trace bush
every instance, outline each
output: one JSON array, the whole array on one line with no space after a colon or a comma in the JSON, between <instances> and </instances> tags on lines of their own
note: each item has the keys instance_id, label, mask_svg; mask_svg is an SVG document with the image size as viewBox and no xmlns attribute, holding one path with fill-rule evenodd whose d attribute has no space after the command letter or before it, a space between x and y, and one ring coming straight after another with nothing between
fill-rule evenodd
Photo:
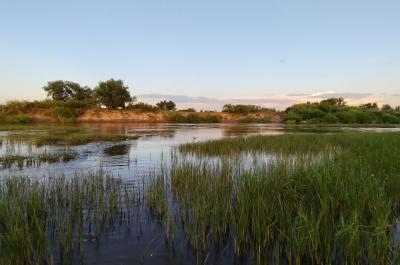
<instances>
[{"instance_id":1,"label":"bush","mask_svg":"<svg viewBox=\"0 0 400 265\"><path fill-rule=\"evenodd\" d=\"M128 105L127 109L132 109L139 110L143 111L154 112L159 110L158 107L146 103L140 102L141 103L132 104Z\"/></svg>"},{"instance_id":2,"label":"bush","mask_svg":"<svg viewBox=\"0 0 400 265\"><path fill-rule=\"evenodd\" d=\"M338 118L333 114L331 113L327 113L327 115L326 113L322 119L322 122L332 124L334 124L338 122Z\"/></svg>"},{"instance_id":3,"label":"bush","mask_svg":"<svg viewBox=\"0 0 400 265\"><path fill-rule=\"evenodd\" d=\"M382 117L382 122L386 124L400 124L400 118L394 115L390 114L383 114Z\"/></svg>"},{"instance_id":4,"label":"bush","mask_svg":"<svg viewBox=\"0 0 400 265\"><path fill-rule=\"evenodd\" d=\"M57 107L52 110L46 113L47 116L54 118L60 121L61 122L70 121L74 121L77 116L79 116L75 113L79 111L75 111L69 108L63 107Z\"/></svg>"},{"instance_id":5,"label":"bush","mask_svg":"<svg viewBox=\"0 0 400 265\"><path fill-rule=\"evenodd\" d=\"M20 115L0 115L0 122L5 123L16 123L23 124L32 123L34 122L33 118L28 115L24 114L20 114Z\"/></svg>"},{"instance_id":6,"label":"bush","mask_svg":"<svg viewBox=\"0 0 400 265\"><path fill-rule=\"evenodd\" d=\"M340 112L336 113L336 117L338 118L340 123L348 124L352 124L357 123L357 114L355 112L351 111L342 111L344 112Z\"/></svg>"},{"instance_id":7,"label":"bush","mask_svg":"<svg viewBox=\"0 0 400 265\"><path fill-rule=\"evenodd\" d=\"M220 115L212 114L202 114L192 113L185 116L177 112L173 112L175 113L168 113L166 117L166 118L168 122L179 123L218 123L222 121L222 119Z\"/></svg>"},{"instance_id":8,"label":"bush","mask_svg":"<svg viewBox=\"0 0 400 265\"><path fill-rule=\"evenodd\" d=\"M271 108L265 108L260 106L252 105L236 104L238 105L231 104L227 104L223 106L223 112L234 113L242 114L246 115L251 113L264 112L276 112L276 110Z\"/></svg>"},{"instance_id":9,"label":"bush","mask_svg":"<svg viewBox=\"0 0 400 265\"><path fill-rule=\"evenodd\" d=\"M291 112L290 112L286 115L285 120L289 123L299 123L303 120L303 116L299 114Z\"/></svg>"},{"instance_id":10,"label":"bush","mask_svg":"<svg viewBox=\"0 0 400 265\"><path fill-rule=\"evenodd\" d=\"M369 112L357 112L357 119L358 123L363 124L371 124L376 123L377 119L377 118L373 113Z\"/></svg>"}]
</instances>

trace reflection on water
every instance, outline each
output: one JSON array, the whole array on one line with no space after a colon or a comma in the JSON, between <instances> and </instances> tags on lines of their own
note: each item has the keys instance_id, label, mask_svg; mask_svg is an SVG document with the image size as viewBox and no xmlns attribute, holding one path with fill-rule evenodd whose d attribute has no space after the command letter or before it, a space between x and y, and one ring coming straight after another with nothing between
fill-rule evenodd
<instances>
[{"instance_id":1,"label":"reflection on water","mask_svg":"<svg viewBox=\"0 0 400 265\"><path fill-rule=\"evenodd\" d=\"M131 180L141 174L157 169L161 162L162 157L170 153L171 148L180 144L234 136L259 134L266 135L274 135L286 133L330 133L341 132L345 130L357 130L362 131L367 130L390 131L399 130L399 128L372 128L308 127L288 127L278 124L203 124L199 125L187 124L159 124L115 123L87 123L77 125L84 129L105 132L115 132L127 135L140 135L138 139L122 142L117 144L107 143L93 143L69 148L78 154L77 158L66 163L42 164L36 167L23 169L13 168L0 171L0 175L14 175L19 174L33 176L41 176L49 174L58 175L66 175L73 174L77 171L95 170L100 167L122 177L124 179ZM25 137L49 132L37 130L19 132L2 132L2 138L12 135L13 143L3 140L0 149L0 156L9 153L17 155L32 155L44 152L55 152L64 148L55 146L47 146L37 147L24 141Z\"/></svg>"}]
</instances>

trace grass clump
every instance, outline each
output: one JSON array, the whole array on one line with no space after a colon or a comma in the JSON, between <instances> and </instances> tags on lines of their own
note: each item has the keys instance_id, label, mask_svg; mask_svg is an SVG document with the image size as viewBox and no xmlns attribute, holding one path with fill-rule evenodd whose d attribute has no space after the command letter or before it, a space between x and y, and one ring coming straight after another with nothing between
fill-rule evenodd
<instances>
[{"instance_id":1,"label":"grass clump","mask_svg":"<svg viewBox=\"0 0 400 265\"><path fill-rule=\"evenodd\" d=\"M114 223L127 226L128 212L133 215L133 211L128 206L133 208L134 202L139 200L133 187L123 183L118 179L102 171L98 171L76 176L67 179L62 177L48 177L38 180L32 180L26 177L11 177L2 180L0 184L0 220L1 226L0 243L1 247L0 258L0 263L13 265L32 264L71 264L74 255L81 255L83 251L83 243L87 240L99 241L102 233L112 227ZM133 220L131 215L128 220Z\"/></svg>"},{"instance_id":2,"label":"grass clump","mask_svg":"<svg viewBox=\"0 0 400 265\"><path fill-rule=\"evenodd\" d=\"M189 243L200 252L232 244L238 258L250 258L252 264L265 264L272 260L278 264L393 264L398 262L395 254L400 245L395 244L396 228L400 215L400 198L398 194L400 187L400 165L397 161L400 156L400 133L348 133L347 134L258 136L233 138L179 146L180 153L173 154L172 165L161 174L165 191L165 198L157 198L152 206L161 208L160 213L166 212L165 200L172 200L172 208L178 213L175 222L182 226ZM272 158L268 163L258 163L262 153ZM252 155L253 161L237 159L245 154ZM156 190L162 190L155 184Z\"/></svg>"},{"instance_id":3,"label":"grass clump","mask_svg":"<svg viewBox=\"0 0 400 265\"><path fill-rule=\"evenodd\" d=\"M12 115L1 115L0 113L0 121L1 123L18 124L29 124L34 122L33 118L28 115L24 114Z\"/></svg>"},{"instance_id":4,"label":"grass clump","mask_svg":"<svg viewBox=\"0 0 400 265\"><path fill-rule=\"evenodd\" d=\"M77 154L70 150L61 150L63 151L51 152L45 151L39 154L30 156L12 155L7 155L0 157L0 169L10 168L15 166L21 169L25 167L39 166L44 163L48 163L67 162L72 160L76 158Z\"/></svg>"}]
</instances>

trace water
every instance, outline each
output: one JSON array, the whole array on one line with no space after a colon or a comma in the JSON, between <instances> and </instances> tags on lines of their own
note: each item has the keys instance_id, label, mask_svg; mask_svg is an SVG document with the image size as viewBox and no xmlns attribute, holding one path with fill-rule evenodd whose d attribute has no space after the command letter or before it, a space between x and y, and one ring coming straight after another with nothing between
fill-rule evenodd
<instances>
[{"instance_id":1,"label":"water","mask_svg":"<svg viewBox=\"0 0 400 265\"><path fill-rule=\"evenodd\" d=\"M172 148L180 144L234 136L259 134L266 135L274 135L286 133L333 133L347 131L400 131L400 128L346 128L334 127L330 128L306 127L300 128L296 127L292 128L274 124L263 125L229 124L182 125L172 124L79 124L84 129L108 132L115 132L130 135L139 135L138 139L115 143L93 143L69 148L78 154L77 158L65 163L44 164L20 169L16 167L0 170L0 176L26 175L34 178L46 175L72 175L78 172L84 172L101 168L126 181L135 182L144 174L157 170L164 159L168 157ZM162 227L159 223L150 221L146 214L141 214L140 229L136 227L129 232L117 224L101 238L100 244L95 244L89 240L85 244L85 253L83 258L75 257L73 264L152 264L156 265L169 264L198 264L195 252L184 239L178 240L182 233L177 232L177 240L168 244L164 239L164 232ZM0 147L0 156L10 152L17 155L27 155L36 154L46 150L50 152L65 148L52 146L37 147L21 142L11 146L4 140ZM248 264L246 260L239 262L235 260L233 248L229 247L218 253L211 251L204 254L202 264ZM15 132L1 132L0 137L19 134L21 135L47 133L50 132L34 130ZM272 157L265 154L257 158L266 161Z\"/></svg>"},{"instance_id":2,"label":"water","mask_svg":"<svg viewBox=\"0 0 400 265\"><path fill-rule=\"evenodd\" d=\"M139 139L116 143L93 143L69 148L78 154L77 158L65 163L43 164L39 166L20 169L16 167L0 171L0 176L19 175L28 175L32 177L47 175L70 175L79 172L102 168L124 179L130 180L159 167L162 157L169 156L171 148L180 144L196 142L212 139L218 139L224 137L232 137L242 135L252 135L256 134L269 135L274 135L286 133L331 133L347 131L400 131L400 128L372 128L310 127L288 127L278 124L204 124L200 125L176 124L133 124L111 123L90 123L77 125L81 128L106 132L114 132L129 135L138 135ZM66 149L63 147L46 146L40 147L28 145L23 142L11 146L4 142L0 147L0 156L8 152L18 155L30 155L39 153L45 150L49 152ZM11 134L37 134L49 132L34 130L15 132L1 132L0 138ZM116 145L120 146L120 152L108 152Z\"/></svg>"}]
</instances>

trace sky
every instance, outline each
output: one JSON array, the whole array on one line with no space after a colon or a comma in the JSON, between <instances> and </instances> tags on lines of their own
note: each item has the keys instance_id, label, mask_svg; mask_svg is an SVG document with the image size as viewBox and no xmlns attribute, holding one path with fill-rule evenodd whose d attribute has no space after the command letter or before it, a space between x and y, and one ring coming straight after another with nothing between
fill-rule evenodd
<instances>
[{"instance_id":1,"label":"sky","mask_svg":"<svg viewBox=\"0 0 400 265\"><path fill-rule=\"evenodd\" d=\"M194 106L199 109L217 109L227 103L255 104L283 109L294 103L304 101L317 101L326 97L344 96L347 102L356 104L373 101L400 106L400 0L285 0L243 1L207 0L197 1L155 0L131 1L115 0L111 1L95 0L0 0L0 104L9 100L45 99L46 95L41 88L50 80L69 80L94 88L99 81L111 78L123 80L130 90L140 101L154 102L160 99L174 99L180 107Z\"/></svg>"}]
</instances>

